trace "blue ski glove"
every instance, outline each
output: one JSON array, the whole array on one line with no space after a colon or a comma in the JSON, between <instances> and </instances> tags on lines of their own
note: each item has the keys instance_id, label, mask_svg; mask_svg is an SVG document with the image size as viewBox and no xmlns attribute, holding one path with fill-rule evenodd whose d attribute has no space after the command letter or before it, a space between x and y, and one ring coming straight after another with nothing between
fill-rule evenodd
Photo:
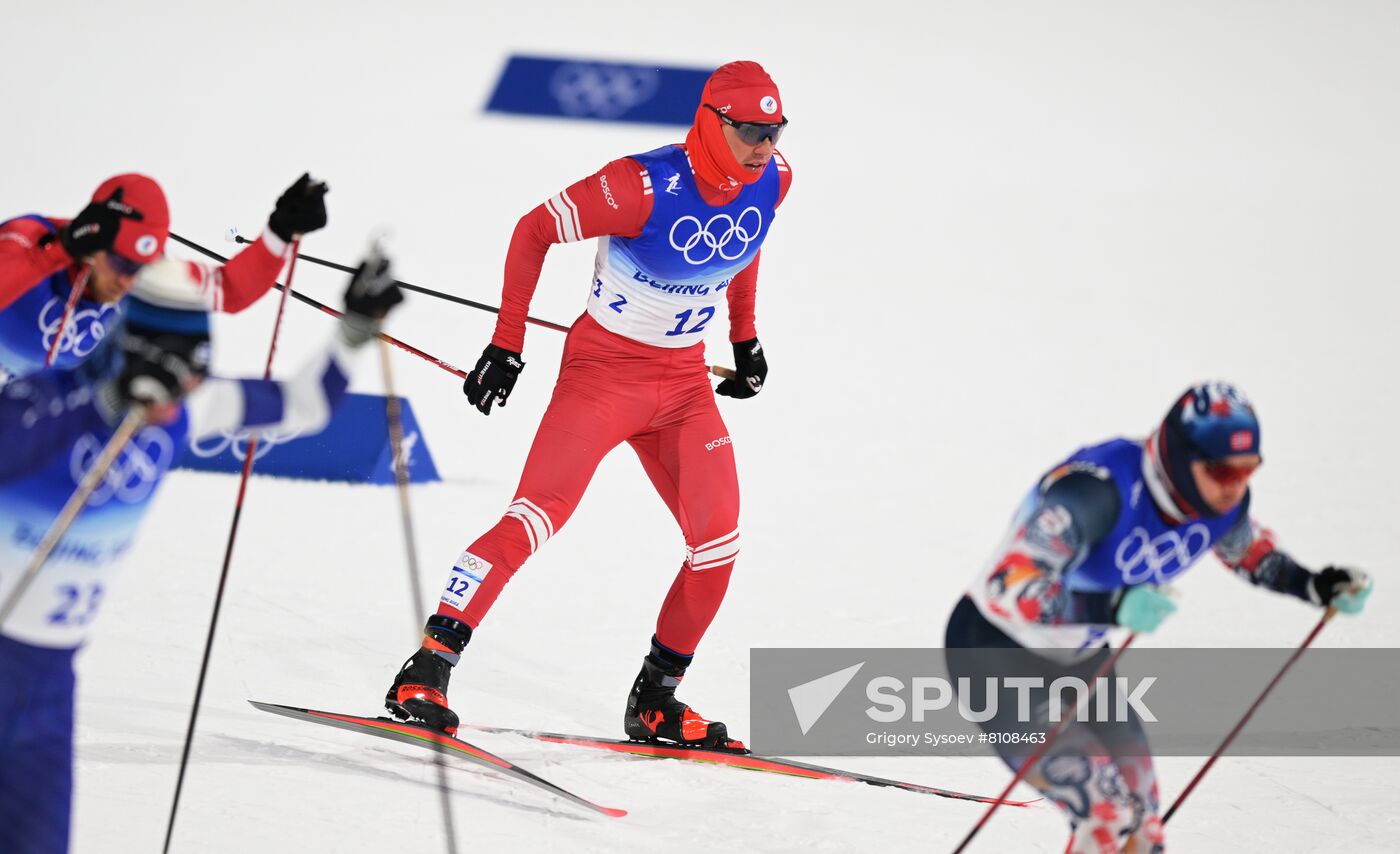
<instances>
[{"instance_id":1,"label":"blue ski glove","mask_svg":"<svg viewBox=\"0 0 1400 854\"><path fill-rule=\"evenodd\" d=\"M1168 616L1178 609L1165 590L1153 585L1139 585L1128 588L1123 594L1115 612L1115 622L1120 626L1127 628L1136 633L1146 634L1155 631Z\"/></svg>"},{"instance_id":2,"label":"blue ski glove","mask_svg":"<svg viewBox=\"0 0 1400 854\"><path fill-rule=\"evenodd\" d=\"M1374 585L1368 574L1359 570L1340 568L1329 566L1314 574L1309 591L1311 600L1316 604L1333 608L1342 613L1356 614L1362 611Z\"/></svg>"}]
</instances>

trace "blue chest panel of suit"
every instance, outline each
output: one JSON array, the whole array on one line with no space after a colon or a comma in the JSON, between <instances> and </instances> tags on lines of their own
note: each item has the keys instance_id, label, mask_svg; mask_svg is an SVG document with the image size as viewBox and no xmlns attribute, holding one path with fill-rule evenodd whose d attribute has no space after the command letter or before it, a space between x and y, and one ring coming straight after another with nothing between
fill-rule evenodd
<instances>
[{"instance_id":1,"label":"blue chest panel of suit","mask_svg":"<svg viewBox=\"0 0 1400 854\"><path fill-rule=\"evenodd\" d=\"M65 306L73 285L67 270L60 270L31 288L0 312L0 373L0 383L5 373L12 377L29 375L42 369L54 338L60 334ZM73 368L85 361L120 318L120 310L116 304L106 304L80 299L59 342L54 367L60 369ZM54 234L57 228L45 218L32 215L25 218L41 222Z\"/></svg>"},{"instance_id":2,"label":"blue chest panel of suit","mask_svg":"<svg viewBox=\"0 0 1400 854\"><path fill-rule=\"evenodd\" d=\"M769 229L779 197L780 180L777 168L767 168L757 182L743 187L732 202L720 207L711 206L699 195L687 154L678 146L667 146L632 157L647 169L652 188L653 210L641 234L634 238L612 237L609 248L629 258L642 272L666 283L727 280L749 265L756 256Z\"/></svg>"},{"instance_id":3,"label":"blue chest panel of suit","mask_svg":"<svg viewBox=\"0 0 1400 854\"><path fill-rule=\"evenodd\" d=\"M1247 502L1222 516L1189 520L1181 524L1173 524L1163 518L1156 508L1146 487L1142 470L1142 444L1132 440L1118 439L1079 450L1066 461L1092 464L1108 470L1119 493L1120 509L1117 520L1108 536L1090 549L1087 554L1065 577L1069 590L1087 592L1104 592L1139 584L1166 584L1206 555L1220 538L1234 526L1247 511Z\"/></svg>"},{"instance_id":4,"label":"blue chest panel of suit","mask_svg":"<svg viewBox=\"0 0 1400 854\"><path fill-rule=\"evenodd\" d=\"M4 635L31 645L58 648L81 646L122 556L130 547L150 502L164 476L184 452L188 439L189 418L183 406L176 420L166 425L150 424L139 430L119 455L19 602L1 630ZM0 484L0 601L8 597L48 529L112 436L112 428L80 434L71 446L29 474ZM30 381L13 383L6 393L21 394ZM32 379L33 384L51 381L55 374L47 371Z\"/></svg>"},{"instance_id":5,"label":"blue chest panel of suit","mask_svg":"<svg viewBox=\"0 0 1400 854\"><path fill-rule=\"evenodd\" d=\"M757 181L740 189L736 199L722 206L708 205L700 195L685 151L676 145L633 157L646 168L654 206L640 234L633 238L611 235L600 239L587 312L607 330L642 343L667 348L685 348L700 342L733 277L753 262L769 230L781 190L779 170L772 161Z\"/></svg>"}]
</instances>

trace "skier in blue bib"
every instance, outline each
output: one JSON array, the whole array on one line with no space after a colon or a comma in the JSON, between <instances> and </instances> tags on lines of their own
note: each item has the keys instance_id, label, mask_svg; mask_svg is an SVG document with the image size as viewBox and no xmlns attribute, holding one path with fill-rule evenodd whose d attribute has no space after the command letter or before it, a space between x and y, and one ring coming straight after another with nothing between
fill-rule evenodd
<instances>
[{"instance_id":1,"label":"skier in blue bib","mask_svg":"<svg viewBox=\"0 0 1400 854\"><path fill-rule=\"evenodd\" d=\"M278 198L263 235L221 266L165 256L171 216L163 188L151 177L130 172L109 179L97 188L90 203L71 220L30 213L0 222L0 379L29 375L47 366L72 369L90 356L119 321L123 297L144 279L186 277L190 287L202 293L212 311L232 313L244 310L273 287L291 242L326 225L325 197L327 186L305 174Z\"/></svg>"},{"instance_id":2,"label":"skier in blue bib","mask_svg":"<svg viewBox=\"0 0 1400 854\"><path fill-rule=\"evenodd\" d=\"M1250 583L1344 613L1359 613L1372 587L1363 571L1330 566L1312 572L1276 546L1273 534L1251 518L1249 480L1262 463L1259 422L1254 407L1240 390L1225 382L1211 382L1190 388L1177 399L1157 429L1146 440L1118 439L1082 448L1044 475L1019 508L1000 548L952 612L946 632L949 671L981 686L989 658L972 650L1027 649L1046 660L1047 673L1088 677L1105 658L1112 637L1153 632L1177 607L1166 586L1210 552ZM1068 728L1025 777L1065 810L1073 832L1069 852L1156 852L1164 846L1155 774L1139 721L1108 727L1076 724ZM1018 769L1026 751L998 746L1008 764Z\"/></svg>"},{"instance_id":3,"label":"skier in blue bib","mask_svg":"<svg viewBox=\"0 0 1400 854\"><path fill-rule=\"evenodd\" d=\"M290 381L206 378L209 355L208 299L184 273L140 281L125 302L122 322L99 349L76 368L44 370L0 388L0 558L0 852L7 854L60 854L68 849L73 759L74 655L83 643L161 480L193 437L253 427L319 433L347 389L353 356L374 336L380 319L403 298L382 258L372 257L355 274L345 294L346 314L331 339ZM130 440L27 588L17 592L37 546L130 409L145 406L148 421Z\"/></svg>"}]
</instances>

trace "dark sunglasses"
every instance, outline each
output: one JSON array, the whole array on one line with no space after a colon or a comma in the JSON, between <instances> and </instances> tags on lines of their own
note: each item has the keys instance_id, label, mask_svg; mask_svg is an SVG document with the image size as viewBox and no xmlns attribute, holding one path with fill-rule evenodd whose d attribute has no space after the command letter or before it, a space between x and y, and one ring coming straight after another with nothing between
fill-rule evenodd
<instances>
[{"instance_id":1,"label":"dark sunglasses","mask_svg":"<svg viewBox=\"0 0 1400 854\"><path fill-rule=\"evenodd\" d=\"M134 276L145 266L145 262L135 262L115 252L109 250L106 255L106 259L108 264L116 274L123 276Z\"/></svg>"},{"instance_id":2,"label":"dark sunglasses","mask_svg":"<svg viewBox=\"0 0 1400 854\"><path fill-rule=\"evenodd\" d=\"M708 104L702 105L716 114L721 122L733 128L741 140L750 146L759 146L766 138L776 145L788 123L788 119L784 118L780 123L769 123L739 122L732 119L716 108Z\"/></svg>"}]
</instances>

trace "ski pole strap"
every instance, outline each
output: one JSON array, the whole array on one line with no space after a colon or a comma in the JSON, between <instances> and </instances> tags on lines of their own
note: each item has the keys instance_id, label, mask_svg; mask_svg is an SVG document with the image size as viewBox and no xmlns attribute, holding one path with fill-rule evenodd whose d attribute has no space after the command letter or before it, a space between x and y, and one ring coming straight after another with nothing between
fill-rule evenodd
<instances>
[{"instance_id":1,"label":"ski pole strap","mask_svg":"<svg viewBox=\"0 0 1400 854\"><path fill-rule=\"evenodd\" d=\"M1324 614L1305 639L1284 664L1217 748L1174 801L1162 819L1164 826L1171 818L1180 806L1218 759L1233 741L1265 699L1286 673L1312 643L1326 624L1332 619L1336 612L1335 608L1328 608Z\"/></svg>"},{"instance_id":2,"label":"ski pole strap","mask_svg":"<svg viewBox=\"0 0 1400 854\"><path fill-rule=\"evenodd\" d=\"M146 411L144 407L135 407L130 410L67 501L39 544L14 589L0 608L0 629L16 606L54 549L65 535L99 484L103 482L115 461L134 435L146 423Z\"/></svg>"}]
</instances>

